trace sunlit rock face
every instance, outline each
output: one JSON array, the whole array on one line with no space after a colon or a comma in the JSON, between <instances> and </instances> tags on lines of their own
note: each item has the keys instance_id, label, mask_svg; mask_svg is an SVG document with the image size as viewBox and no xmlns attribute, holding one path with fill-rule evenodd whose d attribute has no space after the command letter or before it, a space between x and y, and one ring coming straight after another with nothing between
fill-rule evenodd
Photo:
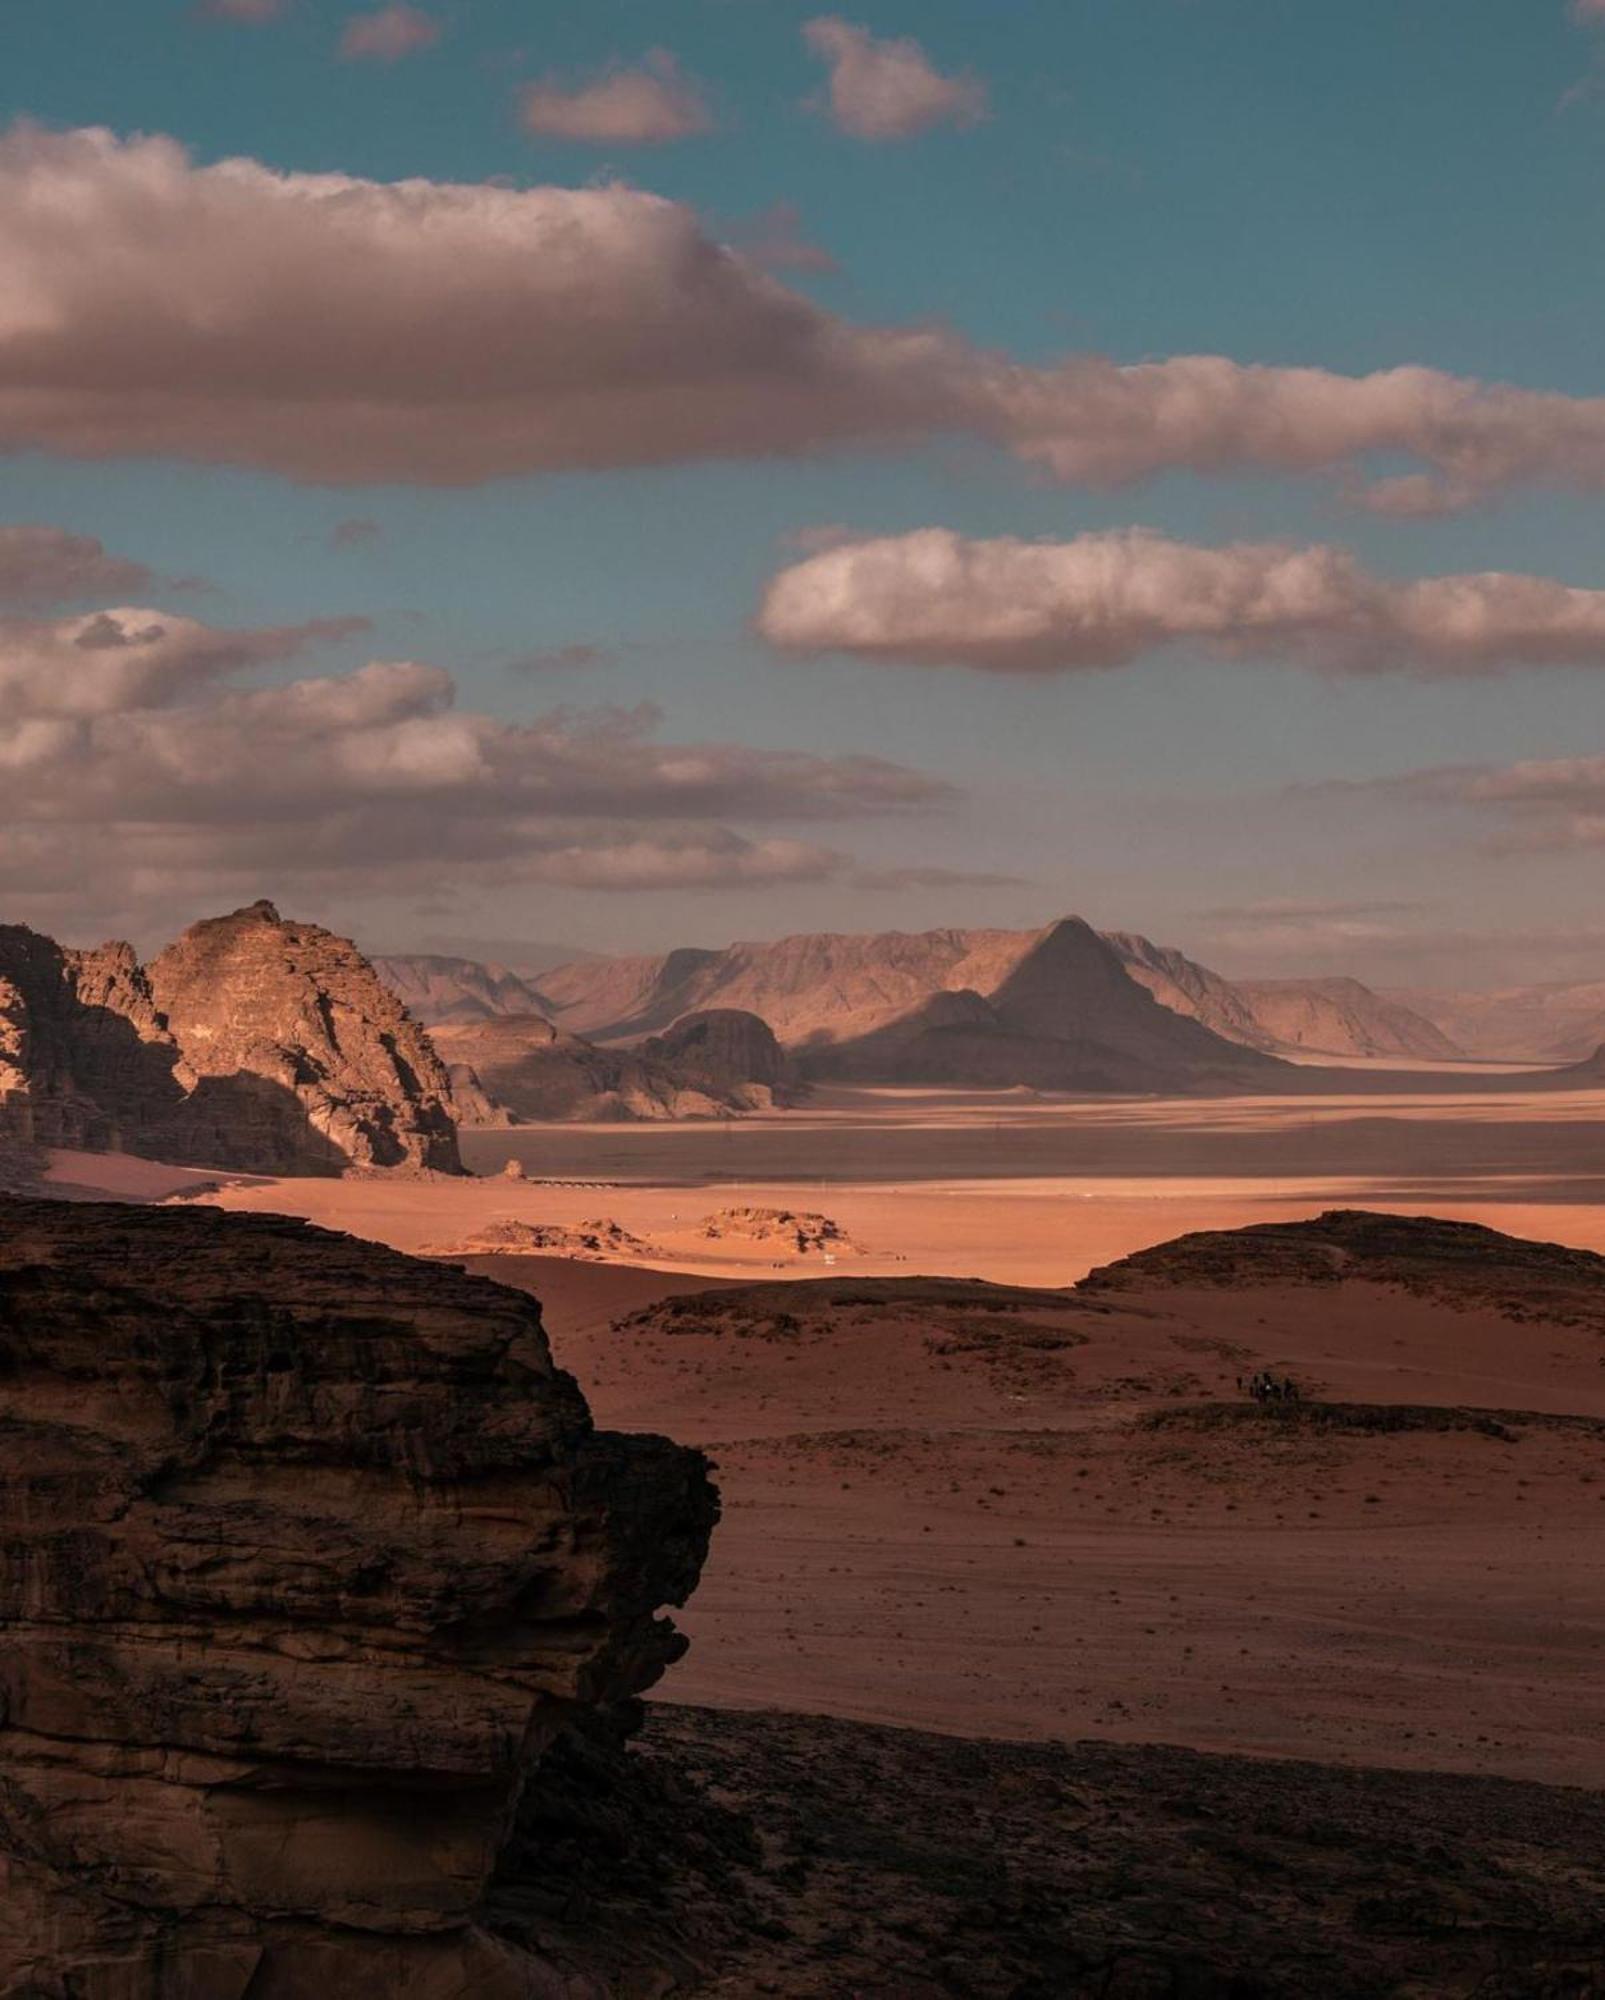
<instances>
[{"instance_id":1,"label":"sunlit rock face","mask_svg":"<svg viewBox=\"0 0 1605 2000\"><path fill-rule=\"evenodd\" d=\"M151 993L186 1059L202 1079L251 1079L296 1101L312 1134L352 1165L460 1170L449 1078L428 1037L353 944L315 925L286 921L266 901L193 926L154 960L149 969Z\"/></svg>"},{"instance_id":2,"label":"sunlit rock face","mask_svg":"<svg viewBox=\"0 0 1605 2000\"><path fill-rule=\"evenodd\" d=\"M475 1918L528 1780L551 1745L580 1720L622 1715L684 1647L660 1607L682 1602L696 1582L718 1505L701 1456L661 1438L596 1433L576 1383L553 1365L535 1301L461 1272L278 1218L0 1198L0 1996L72 1995L74 2000L313 2000L337 1992L521 1995L566 1992L546 1966L484 1935Z\"/></svg>"},{"instance_id":3,"label":"sunlit rock face","mask_svg":"<svg viewBox=\"0 0 1605 2000\"><path fill-rule=\"evenodd\" d=\"M38 1146L128 1151L176 1163L293 1175L364 1169L460 1172L451 1081L431 1041L352 943L317 927L282 920L271 904L261 903L193 927L144 969L126 943L76 951L21 926L0 926L0 1138Z\"/></svg>"}]
</instances>

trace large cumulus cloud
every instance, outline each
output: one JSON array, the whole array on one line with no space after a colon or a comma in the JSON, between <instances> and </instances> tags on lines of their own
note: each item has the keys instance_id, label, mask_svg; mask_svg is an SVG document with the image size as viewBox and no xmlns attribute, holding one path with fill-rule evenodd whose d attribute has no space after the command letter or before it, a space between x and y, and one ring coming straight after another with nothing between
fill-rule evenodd
<instances>
[{"instance_id":1,"label":"large cumulus cloud","mask_svg":"<svg viewBox=\"0 0 1605 2000\"><path fill-rule=\"evenodd\" d=\"M278 172L244 159L198 167L175 141L19 127L0 139L0 443L90 458L142 453L259 466L316 482L475 482L516 473L915 444L944 434L981 438L1065 480L1112 484L1175 468L1346 473L1379 452L1416 462L1381 484L1380 505L1398 509L1403 475L1411 511L1463 504L1517 481L1605 485L1605 401L1487 385L1414 366L1358 377L1194 355L1128 366L1090 355L1030 368L939 329L859 327L825 311L710 237L686 207L624 186L521 189Z\"/></svg>"},{"instance_id":2,"label":"large cumulus cloud","mask_svg":"<svg viewBox=\"0 0 1605 2000\"><path fill-rule=\"evenodd\" d=\"M999 672L1046 673L1116 666L1177 643L1199 643L1232 655L1283 657L1354 672L1401 668L1442 675L1483 673L1518 664L1605 666L1605 593L1524 575L1494 572L1399 582L1372 575L1344 550L1321 545L1243 544L1216 549L1183 544L1143 530L1086 535L1065 543L966 539L946 530L929 529L826 548L777 574L763 596L758 629L775 647L799 653L847 652L869 660L960 665Z\"/></svg>"},{"instance_id":3,"label":"large cumulus cloud","mask_svg":"<svg viewBox=\"0 0 1605 2000\"><path fill-rule=\"evenodd\" d=\"M833 757L718 742L666 743L655 707L556 709L521 722L458 709L452 675L432 663L377 660L355 670L252 685L248 669L287 660L318 638L343 634L347 621L231 633L156 611L122 610L70 619L0 623L0 891L11 914L54 919L77 908L128 908L260 892L264 883L311 893L393 893L450 879L456 892L540 882L604 889L678 888L857 878L851 856L816 835L822 825L941 808L955 796L949 785L903 766L863 755Z\"/></svg>"}]
</instances>

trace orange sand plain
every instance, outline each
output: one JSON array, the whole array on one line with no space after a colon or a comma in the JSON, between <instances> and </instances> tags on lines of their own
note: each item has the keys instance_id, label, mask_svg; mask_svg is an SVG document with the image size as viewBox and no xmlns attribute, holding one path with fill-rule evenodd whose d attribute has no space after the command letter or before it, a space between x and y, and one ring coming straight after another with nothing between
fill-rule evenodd
<instances>
[{"instance_id":1,"label":"orange sand plain","mask_svg":"<svg viewBox=\"0 0 1605 2000\"><path fill-rule=\"evenodd\" d=\"M1334 1398L1605 1416L1605 1340L1592 1330L1432 1308L1390 1288L1190 1293L1135 1299L1093 1328L1056 1375L1020 1378L970 1360L936 1361L917 1313L793 1342L612 1330L612 1321L667 1292L785 1277L949 1274L1061 1287L1095 1264L1188 1230L1305 1215L1334 1204L1434 1214L1605 1251L1605 1093L1443 1094L1321 1099L1070 1104L905 1092L842 1093L803 1112L726 1127L548 1127L468 1135L467 1157L482 1174L515 1157L552 1180L275 1182L230 1178L208 1196L230 1207L286 1210L414 1250L504 1218L567 1223L611 1215L653 1247L631 1267L516 1257L475 1262L541 1296L559 1357L579 1375L603 1424L661 1429L714 1451L727 1504L706 1579L682 1619L695 1643L663 1688L680 1701L784 1707L1005 1737L1082 1735L1605 1784L1605 1442L1586 1428L1530 1424L1514 1443L1470 1432L1264 1440L1252 1433L1173 1438L1141 1428L1147 1412L1234 1393L1233 1377L1264 1363ZM739 1202L824 1210L865 1248L835 1265L696 1235L698 1217ZM214 1179L122 1162L125 1191L159 1195ZM58 1177L106 1186L105 1161L59 1155Z\"/></svg>"},{"instance_id":2,"label":"orange sand plain","mask_svg":"<svg viewBox=\"0 0 1605 2000\"><path fill-rule=\"evenodd\" d=\"M570 1224L608 1215L652 1246L642 1263L715 1276L766 1275L778 1261L770 1248L702 1237L697 1223L716 1208L744 1204L824 1210L862 1249L838 1255L837 1270L882 1275L922 1272L1049 1286L1072 1282L1094 1265L1189 1230L1295 1217L1337 1205L1473 1220L1516 1233L1605 1251L1605 1091L1448 1091L1437 1089L1327 1098L1046 1101L1009 1093L828 1092L806 1110L720 1124L551 1125L466 1133L463 1153L478 1178L453 1181L228 1179L212 1198L230 1207L286 1210L408 1249L458 1239L497 1219ZM101 1160L58 1154L59 1177L105 1186ZM151 1192L218 1179L147 1168ZM510 1158L523 1162L529 1181L507 1181L498 1171ZM783 1268L801 1275L822 1267L784 1257Z\"/></svg>"}]
</instances>

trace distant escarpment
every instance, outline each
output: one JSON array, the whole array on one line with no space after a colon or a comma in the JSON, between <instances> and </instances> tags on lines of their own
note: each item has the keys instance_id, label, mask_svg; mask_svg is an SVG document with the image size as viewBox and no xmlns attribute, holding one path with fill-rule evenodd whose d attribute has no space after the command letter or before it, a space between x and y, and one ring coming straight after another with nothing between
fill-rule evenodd
<instances>
[{"instance_id":1,"label":"distant escarpment","mask_svg":"<svg viewBox=\"0 0 1605 2000\"><path fill-rule=\"evenodd\" d=\"M700 1455L655 1436L598 1434L575 1382L553 1364L534 1301L458 1271L275 1217L0 1199L0 1996L140 1996L142 2000L322 2000L331 1993L464 1994L508 2000L572 1991L539 1953L487 1932L482 1915L531 1777L586 1718L615 1731L684 1645L659 1608L682 1602L696 1583L718 1505ZM562 1803L562 1758L541 1790L543 1813Z\"/></svg>"},{"instance_id":2,"label":"distant escarpment","mask_svg":"<svg viewBox=\"0 0 1605 2000\"><path fill-rule=\"evenodd\" d=\"M126 943L78 952L20 926L0 927L0 1134L38 1146L138 1152L174 1162L265 1173L316 1174L359 1168L460 1171L449 1077L427 1036L351 943L313 925L284 921L270 903L263 902L194 927L144 969Z\"/></svg>"},{"instance_id":3,"label":"distant escarpment","mask_svg":"<svg viewBox=\"0 0 1605 2000\"><path fill-rule=\"evenodd\" d=\"M428 1027L457 1022L474 1022L506 1015L536 1014L544 1010L543 996L531 982L504 965L441 954L391 954L374 958L375 971L400 997L414 1019Z\"/></svg>"}]
</instances>

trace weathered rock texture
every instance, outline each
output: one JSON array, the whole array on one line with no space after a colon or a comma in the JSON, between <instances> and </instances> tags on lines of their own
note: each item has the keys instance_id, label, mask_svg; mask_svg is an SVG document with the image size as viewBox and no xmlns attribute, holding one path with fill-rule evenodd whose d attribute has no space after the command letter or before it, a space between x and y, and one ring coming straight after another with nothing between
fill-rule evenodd
<instances>
[{"instance_id":1,"label":"weathered rock texture","mask_svg":"<svg viewBox=\"0 0 1605 2000\"><path fill-rule=\"evenodd\" d=\"M313 926L284 922L269 903L195 926L145 970L126 943L77 952L21 926L0 926L0 1138L41 1146L136 1152L178 1163L269 1173L328 1173L354 1167L460 1170L449 1077L426 1036L351 943Z\"/></svg>"},{"instance_id":2,"label":"weathered rock texture","mask_svg":"<svg viewBox=\"0 0 1605 2000\"><path fill-rule=\"evenodd\" d=\"M306 1125L346 1162L361 1166L460 1170L448 1075L427 1035L352 943L317 926L284 921L270 902L263 902L190 928L150 964L150 991L189 1063L202 1078L252 1079L294 1099ZM276 1170L294 1172L301 1161L290 1157ZM265 1128L257 1144L270 1148L273 1134Z\"/></svg>"},{"instance_id":3,"label":"weathered rock texture","mask_svg":"<svg viewBox=\"0 0 1605 2000\"><path fill-rule=\"evenodd\" d=\"M328 1994L524 1996L570 1993L536 1957L489 1938L476 1920L531 1771L576 1718L630 1705L683 1647L660 1611L694 1586L717 1505L701 1457L658 1437L597 1434L574 1381L553 1365L534 1301L482 1280L276 1217L0 1200L0 1993L8 2000L321 2000Z\"/></svg>"},{"instance_id":4,"label":"weathered rock texture","mask_svg":"<svg viewBox=\"0 0 1605 2000\"><path fill-rule=\"evenodd\" d=\"M666 1034L644 1041L637 1053L678 1073L691 1084L729 1099L734 1106L760 1109L787 1103L796 1093L795 1071L768 1023L754 1013L736 1009L712 1009L683 1016Z\"/></svg>"},{"instance_id":5,"label":"weathered rock texture","mask_svg":"<svg viewBox=\"0 0 1605 2000\"><path fill-rule=\"evenodd\" d=\"M129 945L112 943L90 952L72 951L22 926L0 926L0 1130L33 1144L113 1151L156 1129L171 1134L197 1081L157 1011L148 983Z\"/></svg>"}]
</instances>

